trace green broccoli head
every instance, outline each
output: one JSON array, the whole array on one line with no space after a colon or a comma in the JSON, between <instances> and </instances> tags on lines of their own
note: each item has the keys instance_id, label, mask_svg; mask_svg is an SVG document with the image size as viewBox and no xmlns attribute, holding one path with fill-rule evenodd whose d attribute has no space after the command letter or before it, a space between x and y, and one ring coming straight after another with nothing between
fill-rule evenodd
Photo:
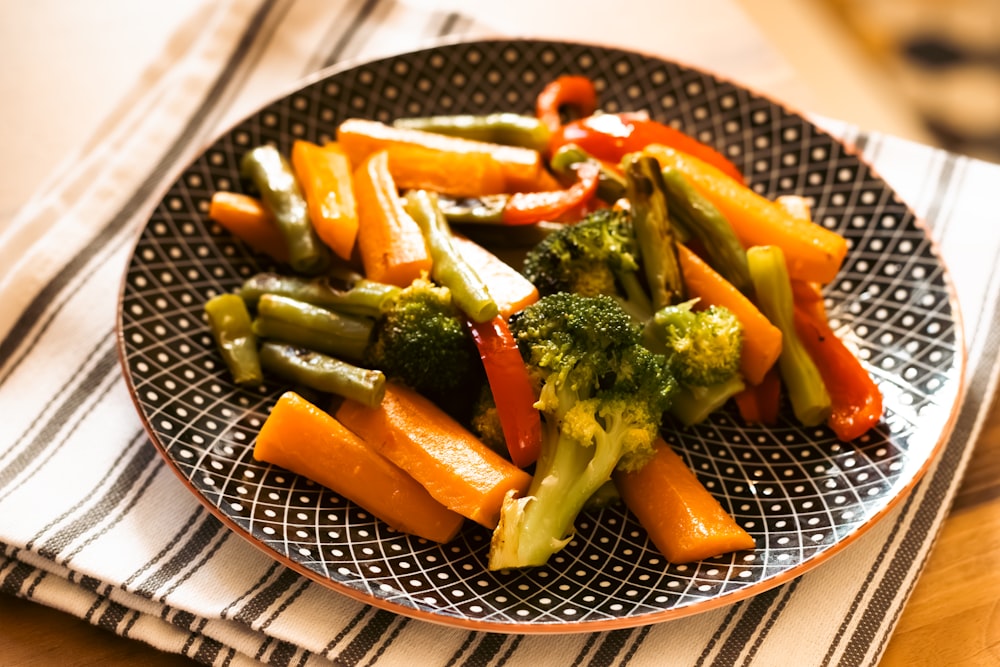
<instances>
[{"instance_id":1,"label":"green broccoli head","mask_svg":"<svg viewBox=\"0 0 1000 667\"><path fill-rule=\"evenodd\" d=\"M665 354L671 369L681 386L704 387L725 383L738 374L743 342L743 327L741 322L729 309L713 305L699 312L692 309L697 300L692 300L673 306L668 306L657 311L646 327L647 341L651 342L650 347Z\"/></svg>"},{"instance_id":2,"label":"green broccoli head","mask_svg":"<svg viewBox=\"0 0 1000 667\"><path fill-rule=\"evenodd\" d=\"M477 351L458 308L453 304L450 291L445 287L436 285L425 279L418 279L400 291L385 307L374 328L372 340L366 351L366 363L383 371L387 377L401 381L416 390L436 399L454 394L457 389L476 386L481 368Z\"/></svg>"},{"instance_id":3,"label":"green broccoli head","mask_svg":"<svg viewBox=\"0 0 1000 667\"><path fill-rule=\"evenodd\" d=\"M494 397L488 383L483 383L477 398L473 405L470 418L470 427L473 433L485 444L491 449L502 456L508 457L508 451L505 437Z\"/></svg>"}]
</instances>

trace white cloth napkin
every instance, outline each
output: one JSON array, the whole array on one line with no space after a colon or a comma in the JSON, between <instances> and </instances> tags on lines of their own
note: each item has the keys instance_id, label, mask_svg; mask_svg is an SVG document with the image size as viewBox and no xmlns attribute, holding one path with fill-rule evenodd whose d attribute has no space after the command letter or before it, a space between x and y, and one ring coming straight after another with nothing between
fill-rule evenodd
<instances>
[{"instance_id":1,"label":"white cloth napkin","mask_svg":"<svg viewBox=\"0 0 1000 667\"><path fill-rule=\"evenodd\" d=\"M876 664L921 568L958 483L996 385L1000 235L991 195L1000 179L1000 167L825 121L830 130L856 146L925 221L951 270L967 332L968 382L953 436L915 492L839 556L792 582L727 607L656 626L589 634L525 636L472 632L409 619L348 599L289 571L225 529L176 478L146 438L122 379L115 346L116 296L133 240L161 191L217 131L262 102L290 89L299 77L335 62L409 50L441 35L484 36L490 30L457 14L426 11L394 2L351 0L330 5L302 0L236 0L207 4L169 46L157 75L146 82L80 156L74 156L0 236L0 265L9 268L0 280L0 585L0 590L67 611L102 627L208 664L473 665L593 664L674 665L723 664Z\"/></svg>"}]
</instances>

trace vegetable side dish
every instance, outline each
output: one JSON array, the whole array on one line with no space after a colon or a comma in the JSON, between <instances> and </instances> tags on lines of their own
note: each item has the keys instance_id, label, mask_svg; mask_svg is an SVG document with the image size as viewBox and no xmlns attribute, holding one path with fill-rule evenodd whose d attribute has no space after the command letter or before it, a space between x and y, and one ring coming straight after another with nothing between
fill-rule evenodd
<instances>
[{"instance_id":1,"label":"vegetable side dish","mask_svg":"<svg viewBox=\"0 0 1000 667\"><path fill-rule=\"evenodd\" d=\"M843 441L860 437L881 419L882 401L877 385L828 324L820 288L835 277L848 250L845 238L810 221L808 201L793 196L770 202L747 187L739 170L719 152L640 112L600 113L592 81L564 75L543 88L534 116L505 113L397 119L393 124L350 118L336 127L336 140L323 145L298 140L287 157L271 145L256 146L241 158L247 193L217 192L211 202L209 217L288 270L251 276L235 293L215 295L205 306L206 318L234 382L253 387L271 375L297 388L280 396L257 437L253 456L310 478L358 504L396 529L446 543L470 520L492 531L489 569L540 566L569 542L579 513L623 501L667 559L678 564L755 546L753 541L662 439L661 432L699 423L729 403L748 424L774 424L785 405L804 426L827 425Z\"/></svg>"}]
</instances>

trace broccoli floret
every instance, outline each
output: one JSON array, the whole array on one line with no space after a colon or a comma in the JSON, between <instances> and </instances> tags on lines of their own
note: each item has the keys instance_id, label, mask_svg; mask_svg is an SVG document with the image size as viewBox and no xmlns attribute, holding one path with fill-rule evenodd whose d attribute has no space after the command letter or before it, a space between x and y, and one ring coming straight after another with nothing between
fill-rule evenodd
<instances>
[{"instance_id":1,"label":"broccoli floret","mask_svg":"<svg viewBox=\"0 0 1000 667\"><path fill-rule=\"evenodd\" d=\"M639 255L628 212L609 209L601 209L590 214L578 223L565 226L550 234L527 253L523 266L523 273L538 289L541 295L570 292L588 296L606 295L616 297L637 321L648 319L652 313L651 303L643 285L639 264Z\"/></svg>"},{"instance_id":2,"label":"broccoli floret","mask_svg":"<svg viewBox=\"0 0 1000 667\"><path fill-rule=\"evenodd\" d=\"M508 457L508 451L505 437L497 409L496 403L488 383L484 383L476 400L473 405L470 420L470 429L488 447L502 456Z\"/></svg>"},{"instance_id":3,"label":"broccoli floret","mask_svg":"<svg viewBox=\"0 0 1000 667\"><path fill-rule=\"evenodd\" d=\"M437 286L425 279L418 279L401 290L384 308L375 324L372 340L365 352L365 360L367 364L384 372L388 378L400 381L435 400L445 400L458 395L458 390L475 386L480 379L481 367L477 351L459 310L452 302L450 291L445 287Z\"/></svg>"},{"instance_id":4,"label":"broccoli floret","mask_svg":"<svg viewBox=\"0 0 1000 667\"><path fill-rule=\"evenodd\" d=\"M697 300L693 299L677 305L665 307L657 311L644 327L644 340L649 348L666 356L669 368L681 387L670 409L670 413L688 425L700 422L721 406L731 397L745 388L740 369L743 339L743 325L729 309L713 305L701 311L692 310Z\"/></svg>"},{"instance_id":5,"label":"broccoli floret","mask_svg":"<svg viewBox=\"0 0 1000 667\"><path fill-rule=\"evenodd\" d=\"M543 564L569 541L575 519L588 500L610 478L613 469L637 470L651 457L661 421L676 386L662 356L654 354L641 344L639 329L617 301L607 296L588 297L569 292L547 295L511 318L510 326L528 367L540 383L540 398L536 404L543 416L542 446L530 487L524 497L507 496L491 544L489 563L491 569L517 568Z\"/></svg>"}]
</instances>

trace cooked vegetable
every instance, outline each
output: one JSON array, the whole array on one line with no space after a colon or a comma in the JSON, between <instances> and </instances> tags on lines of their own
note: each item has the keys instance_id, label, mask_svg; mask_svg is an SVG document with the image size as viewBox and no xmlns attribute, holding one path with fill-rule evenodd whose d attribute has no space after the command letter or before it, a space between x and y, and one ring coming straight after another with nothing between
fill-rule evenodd
<instances>
[{"instance_id":1,"label":"cooked vegetable","mask_svg":"<svg viewBox=\"0 0 1000 667\"><path fill-rule=\"evenodd\" d=\"M328 143L322 146L303 140L296 140L293 144L291 154L292 166L302 188L307 204L310 219L319 238L341 258L348 261L351 257L358 231L358 212L353 190L351 164L344 150L335 143Z\"/></svg>"},{"instance_id":2,"label":"cooked vegetable","mask_svg":"<svg viewBox=\"0 0 1000 667\"><path fill-rule=\"evenodd\" d=\"M470 323L470 331L479 351L503 434L507 452L514 463L523 469L536 461L541 445L541 424L539 412L534 408L535 398L534 387L517 345L504 318L499 315L487 323Z\"/></svg>"},{"instance_id":3,"label":"cooked vegetable","mask_svg":"<svg viewBox=\"0 0 1000 667\"><path fill-rule=\"evenodd\" d=\"M530 483L530 476L488 448L473 435L433 403L416 392L401 385L388 383L383 401L378 407L368 407L353 401L345 401L337 410L336 417L348 428L413 477L436 499L450 509L488 528L495 527L505 494L522 494Z\"/></svg>"},{"instance_id":4,"label":"cooked vegetable","mask_svg":"<svg viewBox=\"0 0 1000 667\"><path fill-rule=\"evenodd\" d=\"M315 351L284 343L264 342L261 346L259 352L262 367L268 372L309 388L347 398L369 406L378 406L384 395L385 377L382 372L359 367Z\"/></svg>"},{"instance_id":5,"label":"cooked vegetable","mask_svg":"<svg viewBox=\"0 0 1000 667\"><path fill-rule=\"evenodd\" d=\"M542 446L528 493L519 497L512 494L505 498L498 527L493 534L489 557L489 569L516 568L543 564L569 541L574 520L587 500L609 479L614 468L638 469L649 459L665 408L676 385L666 371L663 357L651 353L639 342L639 333L630 316L610 296L587 297L570 293L547 295L511 318L510 326L524 357L542 385L537 406L543 414Z\"/></svg>"},{"instance_id":6,"label":"cooked vegetable","mask_svg":"<svg viewBox=\"0 0 1000 667\"><path fill-rule=\"evenodd\" d=\"M678 254L689 296L700 298L699 303L705 306L715 305L725 307L739 319L743 326L743 349L740 368L744 379L752 385L759 384L767 371L777 360L782 350L782 332L744 295L712 269L694 253L682 245L678 245Z\"/></svg>"},{"instance_id":7,"label":"cooked vegetable","mask_svg":"<svg viewBox=\"0 0 1000 667\"><path fill-rule=\"evenodd\" d=\"M581 163L576 170L578 180L566 189L529 192L516 192L509 197L502 211L501 221L508 225L534 224L539 222L555 220L574 209L584 205L596 194L599 172L598 168L593 163Z\"/></svg>"},{"instance_id":8,"label":"cooked vegetable","mask_svg":"<svg viewBox=\"0 0 1000 667\"><path fill-rule=\"evenodd\" d=\"M248 304L255 304L265 294L272 294L286 297L343 313L362 316L378 316L399 291L399 287L358 277L349 277L344 288L334 286L329 276L319 277L310 279L268 272L253 275L240 286L239 293Z\"/></svg>"},{"instance_id":9,"label":"cooked vegetable","mask_svg":"<svg viewBox=\"0 0 1000 667\"><path fill-rule=\"evenodd\" d=\"M257 302L257 315L253 324L255 334L262 338L269 338L330 354L336 357L359 361L364 358L375 323L371 318L340 313L287 297L265 293Z\"/></svg>"},{"instance_id":10,"label":"cooked vegetable","mask_svg":"<svg viewBox=\"0 0 1000 667\"><path fill-rule=\"evenodd\" d=\"M641 257L641 263L654 310L684 301L686 292L677 253L677 238L669 219L666 192L659 164L656 160L645 156L635 156L625 162L624 169L633 230Z\"/></svg>"},{"instance_id":11,"label":"cooked vegetable","mask_svg":"<svg viewBox=\"0 0 1000 667\"><path fill-rule=\"evenodd\" d=\"M794 312L795 328L810 357L816 365L831 398L831 414L826 422L841 440L848 441L858 438L877 425L883 414L883 398L878 386L859 360L830 327L825 317L818 315L815 309L796 306Z\"/></svg>"},{"instance_id":12,"label":"cooked vegetable","mask_svg":"<svg viewBox=\"0 0 1000 667\"><path fill-rule=\"evenodd\" d=\"M404 195L404 207L421 231L432 259L431 276L437 283L449 289L454 303L475 322L489 321L499 313L498 307L476 270L454 246L452 233L447 221L437 206L437 198L435 194L425 190L411 190Z\"/></svg>"},{"instance_id":13,"label":"cooked vegetable","mask_svg":"<svg viewBox=\"0 0 1000 667\"><path fill-rule=\"evenodd\" d=\"M453 245L469 264L475 267L477 273L485 284L489 293L497 305L499 314L506 319L512 314L537 301L539 295L537 287L509 264L478 244L462 236L455 235L451 238Z\"/></svg>"},{"instance_id":14,"label":"cooked vegetable","mask_svg":"<svg viewBox=\"0 0 1000 667\"><path fill-rule=\"evenodd\" d=\"M258 385L262 382L263 376L258 355L256 337L253 332L251 318L245 303L238 295L226 293L212 297L204 306L208 324L217 347L235 383L242 386Z\"/></svg>"},{"instance_id":15,"label":"cooked vegetable","mask_svg":"<svg viewBox=\"0 0 1000 667\"><path fill-rule=\"evenodd\" d=\"M780 375L776 366L768 370L760 384L747 386L744 390L733 397L741 417L746 423L770 426L777 423L780 407L781 385Z\"/></svg>"},{"instance_id":16,"label":"cooked vegetable","mask_svg":"<svg viewBox=\"0 0 1000 667\"><path fill-rule=\"evenodd\" d=\"M657 439L654 448L655 453L645 466L637 470L619 470L614 473L614 481L629 511L635 515L655 546L670 562L679 564L697 561L733 551L753 549L755 544L753 539L705 488L681 458L661 439Z\"/></svg>"},{"instance_id":17,"label":"cooked vegetable","mask_svg":"<svg viewBox=\"0 0 1000 667\"><path fill-rule=\"evenodd\" d=\"M334 418L293 392L286 392L277 401L257 436L253 452L256 459L277 465L315 481L353 502L397 530L437 542L448 542L457 534L464 521L462 516L445 508L411 477L377 452Z\"/></svg>"},{"instance_id":18,"label":"cooked vegetable","mask_svg":"<svg viewBox=\"0 0 1000 667\"><path fill-rule=\"evenodd\" d=\"M577 75L563 75L548 83L537 96L535 108L536 115L554 137L563 125L563 112L570 117L588 116L596 111L597 99L596 87L588 77Z\"/></svg>"},{"instance_id":19,"label":"cooked vegetable","mask_svg":"<svg viewBox=\"0 0 1000 667\"><path fill-rule=\"evenodd\" d=\"M264 253L281 262L288 262L288 250L283 236L272 216L258 199L247 195L231 192L220 191L213 193L209 207L209 217L257 251Z\"/></svg>"},{"instance_id":20,"label":"cooked vegetable","mask_svg":"<svg viewBox=\"0 0 1000 667\"><path fill-rule=\"evenodd\" d=\"M435 165L427 171L433 173L452 171L458 174L466 170L472 173L499 173L502 177L500 192L530 191L536 187L542 167L541 155L537 151L525 148L471 140L405 128L398 128L375 121L348 118L337 127L337 141L347 152L353 164L358 164L375 152L386 150L395 169L397 155L410 155L407 164L422 164L421 171L429 165ZM410 184L401 173L397 175L400 188L424 188L448 191L430 184ZM470 196L487 193L451 192L460 196Z\"/></svg>"},{"instance_id":21,"label":"cooked vegetable","mask_svg":"<svg viewBox=\"0 0 1000 667\"><path fill-rule=\"evenodd\" d=\"M591 162L598 167L598 180L596 196L608 204L613 204L626 195L626 183L624 178L616 167L601 161L587 153L576 144L566 144L558 149L551 157L549 163L554 172L564 177L575 176L576 167L582 163Z\"/></svg>"},{"instance_id":22,"label":"cooked vegetable","mask_svg":"<svg viewBox=\"0 0 1000 667\"><path fill-rule=\"evenodd\" d=\"M381 151L372 154L361 162L354 175L355 193L357 197L359 210L359 229L357 242L366 277L375 281L404 287L431 269L432 261L419 227L404 209L397 193L397 186L388 170L388 153Z\"/></svg>"},{"instance_id":23,"label":"cooked vegetable","mask_svg":"<svg viewBox=\"0 0 1000 667\"><path fill-rule=\"evenodd\" d=\"M317 275L329 269L331 260L330 251L317 235L310 220L304 195L289 162L273 145L263 145L244 153L240 164L241 174L252 182L260 193L263 203L273 217L285 240L290 264L295 271L308 275Z\"/></svg>"},{"instance_id":24,"label":"cooked vegetable","mask_svg":"<svg viewBox=\"0 0 1000 667\"><path fill-rule=\"evenodd\" d=\"M695 188L709 200L729 222L745 248L761 245L772 245L782 248L790 278L823 283L831 282L839 270L847 251L847 243L844 237L819 225L789 214L782 206L765 198L729 177L710 164L671 148L652 144L643 149L643 153L657 159L664 168L672 168L683 174Z\"/></svg>"},{"instance_id":25,"label":"cooked vegetable","mask_svg":"<svg viewBox=\"0 0 1000 667\"><path fill-rule=\"evenodd\" d=\"M482 115L464 114L395 119L392 123L394 127L430 132L480 141L506 145L519 146L540 151L547 150L550 135L549 130L541 120L532 116L503 112Z\"/></svg>"},{"instance_id":26,"label":"cooked vegetable","mask_svg":"<svg viewBox=\"0 0 1000 667\"><path fill-rule=\"evenodd\" d=\"M794 307L790 281L781 249L775 246L756 246L747 251L750 270L761 311L782 331L782 349L778 361L779 370L796 418L807 427L824 423L831 413L831 400L819 371L796 332L794 320Z\"/></svg>"}]
</instances>

